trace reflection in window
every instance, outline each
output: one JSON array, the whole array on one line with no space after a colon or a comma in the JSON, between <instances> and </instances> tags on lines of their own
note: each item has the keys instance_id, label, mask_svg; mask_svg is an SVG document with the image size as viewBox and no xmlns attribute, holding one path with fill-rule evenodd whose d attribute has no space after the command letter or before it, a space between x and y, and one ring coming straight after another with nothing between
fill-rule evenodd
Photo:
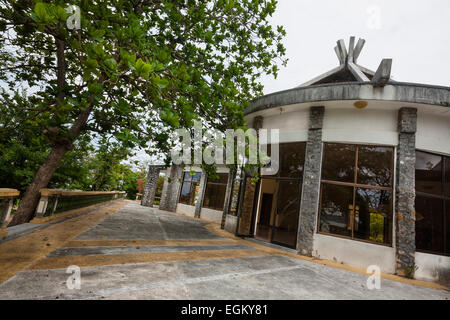
<instances>
[{"instance_id":1,"label":"reflection in window","mask_svg":"<svg viewBox=\"0 0 450 320\"><path fill-rule=\"evenodd\" d=\"M198 192L198 187L200 182L201 174L202 173L196 173L191 175L188 171L184 173L183 181L180 194L179 202L185 204L190 205L194 205L195 203L195 198Z\"/></svg>"},{"instance_id":2,"label":"reflection in window","mask_svg":"<svg viewBox=\"0 0 450 320\"><path fill-rule=\"evenodd\" d=\"M261 181L261 191L267 186L268 190L262 192L256 231L256 237L282 245L295 248L298 228L298 220L301 192L306 146L305 142L279 143L279 169L276 175L265 175ZM268 154L271 155L271 146L268 144Z\"/></svg>"},{"instance_id":3,"label":"reflection in window","mask_svg":"<svg viewBox=\"0 0 450 320\"><path fill-rule=\"evenodd\" d=\"M324 148L324 154L322 168L322 176L321 199L319 223L319 231L372 242L387 244L392 244L392 186L393 164L393 147L348 145L332 143L325 143Z\"/></svg>"},{"instance_id":4,"label":"reflection in window","mask_svg":"<svg viewBox=\"0 0 450 320\"><path fill-rule=\"evenodd\" d=\"M209 208L217 210L223 210L228 177L228 174L224 173L217 173L217 180L212 177L208 177L203 203L203 207Z\"/></svg>"},{"instance_id":5,"label":"reflection in window","mask_svg":"<svg viewBox=\"0 0 450 320\"><path fill-rule=\"evenodd\" d=\"M449 204L450 206L450 176L449 178L450 157L416 151L416 168L415 172L416 186L416 197L415 201L416 219L416 250L437 254L450 255L449 231L450 217Z\"/></svg>"}]
</instances>

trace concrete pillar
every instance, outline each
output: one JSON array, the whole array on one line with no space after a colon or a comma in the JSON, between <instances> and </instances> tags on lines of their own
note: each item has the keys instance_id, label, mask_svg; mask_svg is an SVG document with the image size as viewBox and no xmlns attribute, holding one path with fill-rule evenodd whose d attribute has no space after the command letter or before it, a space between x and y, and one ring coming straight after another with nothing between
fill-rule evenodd
<instances>
[{"instance_id":1,"label":"concrete pillar","mask_svg":"<svg viewBox=\"0 0 450 320\"><path fill-rule=\"evenodd\" d=\"M396 218L396 273L402 275L413 276L415 263L415 163L416 159L415 154L415 136L417 124L417 108L401 108L398 113L398 121L399 143L397 149L396 192Z\"/></svg>"},{"instance_id":2,"label":"concrete pillar","mask_svg":"<svg viewBox=\"0 0 450 320\"><path fill-rule=\"evenodd\" d=\"M197 200L195 204L195 210L194 217L200 218L201 208L202 208L205 191L206 190L207 176L206 172L202 171L202 174L200 180L199 186L199 190L197 196Z\"/></svg>"},{"instance_id":3,"label":"concrete pillar","mask_svg":"<svg viewBox=\"0 0 450 320\"><path fill-rule=\"evenodd\" d=\"M1 213L0 220L0 228L6 228L9 221L9 217L13 206L13 198L8 198L0 200L0 203L3 203L2 207L0 209L1 210L0 215Z\"/></svg>"},{"instance_id":4,"label":"concrete pillar","mask_svg":"<svg viewBox=\"0 0 450 320\"><path fill-rule=\"evenodd\" d=\"M141 200L141 204L142 206L153 207L154 199L157 187L160 171L163 167L159 165L149 165L149 166L146 178L146 183L144 187L144 189Z\"/></svg>"},{"instance_id":5,"label":"concrete pillar","mask_svg":"<svg viewBox=\"0 0 450 320\"><path fill-rule=\"evenodd\" d=\"M308 140L306 146L302 191L301 202L298 226L297 247L297 251L301 254L308 256L312 256L313 246L313 237L317 221L320 192L321 166L323 148L322 145L322 128L325 108L320 106L310 108L310 124L308 134Z\"/></svg>"},{"instance_id":6,"label":"concrete pillar","mask_svg":"<svg viewBox=\"0 0 450 320\"><path fill-rule=\"evenodd\" d=\"M183 167L179 165L172 165L167 171L167 173L164 182L160 204L159 209L163 210L175 212L179 196L183 175Z\"/></svg>"},{"instance_id":7,"label":"concrete pillar","mask_svg":"<svg viewBox=\"0 0 450 320\"><path fill-rule=\"evenodd\" d=\"M225 196L224 205L221 222L221 229L224 229L225 226L226 216L229 212L230 207L231 203L232 192L234 184L234 179L236 171L235 167L231 168L230 168L228 176L226 191Z\"/></svg>"},{"instance_id":8,"label":"concrete pillar","mask_svg":"<svg viewBox=\"0 0 450 320\"><path fill-rule=\"evenodd\" d=\"M44 215L47 209L47 206L49 201L49 197L45 196L41 196L37 207L35 216L38 218L42 218Z\"/></svg>"}]
</instances>

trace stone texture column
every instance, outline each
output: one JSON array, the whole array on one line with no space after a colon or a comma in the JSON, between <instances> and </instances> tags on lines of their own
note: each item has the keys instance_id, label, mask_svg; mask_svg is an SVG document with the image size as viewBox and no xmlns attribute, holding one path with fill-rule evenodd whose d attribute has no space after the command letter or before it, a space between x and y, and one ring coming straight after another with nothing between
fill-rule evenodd
<instances>
[{"instance_id":1,"label":"stone texture column","mask_svg":"<svg viewBox=\"0 0 450 320\"><path fill-rule=\"evenodd\" d=\"M183 167L179 165L172 165L168 170L165 178L162 192L160 204L159 209L174 212L176 211L177 203L179 195L182 182L183 174Z\"/></svg>"},{"instance_id":2,"label":"stone texture column","mask_svg":"<svg viewBox=\"0 0 450 320\"><path fill-rule=\"evenodd\" d=\"M141 200L141 204L142 206L153 207L154 200L158 182L160 171L163 167L164 166L156 165L149 165L149 166L146 178L146 183L144 187L144 189Z\"/></svg>"},{"instance_id":3,"label":"stone texture column","mask_svg":"<svg viewBox=\"0 0 450 320\"><path fill-rule=\"evenodd\" d=\"M195 210L194 217L200 218L201 208L202 208L205 191L206 190L207 176L206 172L202 171L202 174L200 180L199 186L199 190L197 196L197 201L195 204Z\"/></svg>"},{"instance_id":4,"label":"stone texture column","mask_svg":"<svg viewBox=\"0 0 450 320\"><path fill-rule=\"evenodd\" d=\"M297 244L297 251L301 254L308 256L312 256L313 246L313 237L317 220L319 203L320 189L321 167L322 154L323 150L322 143L322 128L325 108L320 106L310 108L310 124L308 134L308 140L306 145L306 149L303 180L301 202L299 218Z\"/></svg>"},{"instance_id":5,"label":"stone texture column","mask_svg":"<svg viewBox=\"0 0 450 320\"><path fill-rule=\"evenodd\" d=\"M417 108L401 108L398 113L398 121L399 143L397 148L396 205L396 270L397 274L406 275L413 275L415 262L415 163L416 159L415 154L415 136L417 124Z\"/></svg>"},{"instance_id":6,"label":"stone texture column","mask_svg":"<svg viewBox=\"0 0 450 320\"><path fill-rule=\"evenodd\" d=\"M234 167L230 168L228 176L226 191L225 195L224 206L222 216L221 225L221 229L224 229L225 226L226 216L229 212L230 207L231 203L232 192L234 184L234 177L236 172L236 168Z\"/></svg>"}]
</instances>

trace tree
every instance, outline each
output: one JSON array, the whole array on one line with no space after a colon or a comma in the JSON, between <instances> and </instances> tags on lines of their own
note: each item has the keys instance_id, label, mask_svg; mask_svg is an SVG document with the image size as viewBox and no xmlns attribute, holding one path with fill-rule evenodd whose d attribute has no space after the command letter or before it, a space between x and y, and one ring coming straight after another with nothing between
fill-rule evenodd
<instances>
[{"instance_id":1,"label":"tree","mask_svg":"<svg viewBox=\"0 0 450 320\"><path fill-rule=\"evenodd\" d=\"M200 119L209 126L221 129L244 127L243 109L251 99L262 92L262 86L257 80L262 73L277 75L277 62L286 63L282 60L285 50L280 41L285 33L281 26L274 30L267 21L277 7L275 0L223 0L209 1L187 0L150 0L74 1L80 10L81 28L73 30L67 27L67 21L71 22L77 15L66 13L66 2L58 0L43 2L27 0L10 1L0 0L0 80L7 84L2 96L13 95L20 88L28 88L27 105L51 151L31 182L15 215L12 224L27 222L32 216L39 199L39 190L47 185L66 153L74 149L77 140L87 132L95 132L103 136L112 135L126 147L145 146L150 139L160 151L167 152L171 146L167 143L170 128L191 127L193 119Z\"/></svg>"}]
</instances>

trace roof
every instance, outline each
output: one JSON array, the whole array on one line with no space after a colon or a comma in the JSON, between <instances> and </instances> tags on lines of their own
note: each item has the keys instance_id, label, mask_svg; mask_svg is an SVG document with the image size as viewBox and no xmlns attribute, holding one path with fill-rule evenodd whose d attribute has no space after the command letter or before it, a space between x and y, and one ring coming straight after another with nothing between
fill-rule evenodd
<instances>
[{"instance_id":1,"label":"roof","mask_svg":"<svg viewBox=\"0 0 450 320\"><path fill-rule=\"evenodd\" d=\"M365 44L365 40L360 38L355 46L355 37L351 35L348 50L343 39L337 40L337 44L334 48L339 61L339 66L329 71L314 78L307 82L297 87L302 87L321 84L344 82L371 82L376 86L384 86L388 81L392 80L390 76L391 71L392 59L383 59L380 64L376 72L373 71L357 64L357 60Z\"/></svg>"}]
</instances>

